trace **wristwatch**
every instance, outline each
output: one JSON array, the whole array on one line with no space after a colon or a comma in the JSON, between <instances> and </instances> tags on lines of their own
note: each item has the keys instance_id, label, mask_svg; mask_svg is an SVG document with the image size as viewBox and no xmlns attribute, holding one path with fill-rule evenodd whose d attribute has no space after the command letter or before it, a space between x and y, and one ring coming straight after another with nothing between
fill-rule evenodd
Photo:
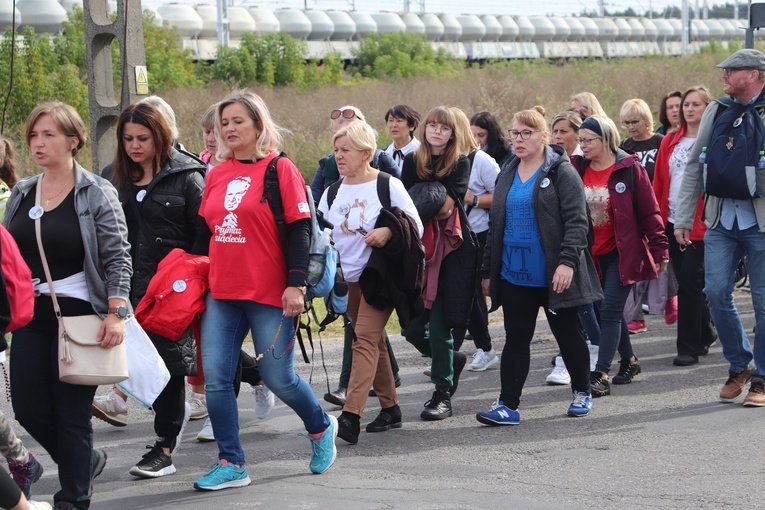
<instances>
[{"instance_id":1,"label":"wristwatch","mask_svg":"<svg viewBox=\"0 0 765 510\"><path fill-rule=\"evenodd\" d=\"M128 310L127 306L122 305L114 308L110 308L109 311L110 315L112 313L116 315L121 319L126 319L128 315Z\"/></svg>"},{"instance_id":2,"label":"wristwatch","mask_svg":"<svg viewBox=\"0 0 765 510\"><path fill-rule=\"evenodd\" d=\"M473 207L479 207L479 197L476 195L474 195L473 203Z\"/></svg>"}]
</instances>

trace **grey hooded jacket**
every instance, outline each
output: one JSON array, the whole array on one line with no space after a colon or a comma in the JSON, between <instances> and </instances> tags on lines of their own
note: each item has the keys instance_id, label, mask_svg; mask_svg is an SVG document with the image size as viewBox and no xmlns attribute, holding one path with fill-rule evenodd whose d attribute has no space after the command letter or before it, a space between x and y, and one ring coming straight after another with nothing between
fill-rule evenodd
<instances>
[{"instance_id":1,"label":"grey hooded jacket","mask_svg":"<svg viewBox=\"0 0 765 510\"><path fill-rule=\"evenodd\" d=\"M127 240L127 227L123 211L118 199L117 192L113 185L104 179L87 171L75 161L75 208L78 215L85 255L83 267L94 312L105 318L108 314L108 299L113 298L122 298L129 304L129 294L132 269L130 258L130 246ZM7 203L4 224L6 228L17 211L21 201L36 184L39 176L35 175L22 180L15 186Z\"/></svg>"}]
</instances>

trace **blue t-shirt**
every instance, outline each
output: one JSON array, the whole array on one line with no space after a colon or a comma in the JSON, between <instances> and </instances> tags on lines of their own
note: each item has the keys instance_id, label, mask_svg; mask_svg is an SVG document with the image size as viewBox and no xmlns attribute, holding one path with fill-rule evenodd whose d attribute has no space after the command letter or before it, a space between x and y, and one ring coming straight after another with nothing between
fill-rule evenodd
<instances>
[{"instance_id":1,"label":"blue t-shirt","mask_svg":"<svg viewBox=\"0 0 765 510\"><path fill-rule=\"evenodd\" d=\"M515 285L531 287L547 287L546 268L546 263L533 204L533 193L538 171L525 182L521 181L517 172L508 194L506 202L506 217L503 241L501 278Z\"/></svg>"}]
</instances>

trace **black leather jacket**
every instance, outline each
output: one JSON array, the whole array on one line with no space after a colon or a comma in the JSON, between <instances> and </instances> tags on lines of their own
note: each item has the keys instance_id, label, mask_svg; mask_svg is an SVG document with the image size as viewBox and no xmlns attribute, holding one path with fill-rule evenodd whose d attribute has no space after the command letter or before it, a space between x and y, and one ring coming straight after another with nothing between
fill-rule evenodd
<instances>
[{"instance_id":1,"label":"black leather jacket","mask_svg":"<svg viewBox=\"0 0 765 510\"><path fill-rule=\"evenodd\" d=\"M135 307L145 293L150 280L156 272L159 262L174 248L180 248L190 253L206 255L209 248L210 232L204 220L198 213L204 187L204 175L206 165L190 154L171 149L170 159L147 187L145 196L140 203L131 198L129 188L119 188L119 197L126 216L129 231L138 228L137 243L133 250L133 276L131 288L131 302ZM172 375L188 375L196 373L196 360L193 338L190 331L177 342L173 342L157 335L149 334ZM143 226L136 216L136 208L143 220Z\"/></svg>"}]
</instances>

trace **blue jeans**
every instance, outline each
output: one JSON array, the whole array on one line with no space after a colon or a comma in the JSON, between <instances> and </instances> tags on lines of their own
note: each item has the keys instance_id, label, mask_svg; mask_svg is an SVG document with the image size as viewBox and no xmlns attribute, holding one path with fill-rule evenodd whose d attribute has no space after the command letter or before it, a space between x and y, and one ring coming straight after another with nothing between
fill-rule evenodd
<instances>
[{"instance_id":1,"label":"blue jeans","mask_svg":"<svg viewBox=\"0 0 765 510\"><path fill-rule=\"evenodd\" d=\"M601 331L599 322L595 314L595 310L594 305L591 303L589 304L579 306L577 312L579 324L587 340L593 345L598 346L600 342Z\"/></svg>"},{"instance_id":2,"label":"blue jeans","mask_svg":"<svg viewBox=\"0 0 765 510\"><path fill-rule=\"evenodd\" d=\"M204 369L208 411L219 449L219 459L238 464L245 464L245 459L239 437L238 409L233 384L242 345L248 331L252 331L253 343L257 354L266 353L258 362L260 374L265 385L281 400L296 412L303 422L307 431L312 434L324 432L330 424L329 419L306 382L296 375L293 368L294 348L293 337L294 333L293 318L284 318L280 308L243 300L216 300L208 294L205 299L207 310L202 319L202 357ZM281 322L281 330L275 343L274 337Z\"/></svg>"},{"instance_id":3,"label":"blue jeans","mask_svg":"<svg viewBox=\"0 0 765 510\"><path fill-rule=\"evenodd\" d=\"M736 223L731 231L719 225L713 229L707 230L704 241L705 247L705 266L708 270L705 275L705 291L711 316L718 333L725 357L730 364L730 370L737 371L747 369L753 360L755 364L754 376L765 378L765 234L761 233L754 227L740 231ZM744 253L747 257L751 292L755 321L754 349L752 346L742 324L732 296L735 270Z\"/></svg>"},{"instance_id":4,"label":"blue jeans","mask_svg":"<svg viewBox=\"0 0 765 510\"><path fill-rule=\"evenodd\" d=\"M598 257L602 275L601 281L604 297L599 306L601 332L598 359L595 370L608 374L617 348L623 360L630 359L634 355L626 323L623 316L624 307L632 285L622 285L619 273L619 254L615 251Z\"/></svg>"}]
</instances>

